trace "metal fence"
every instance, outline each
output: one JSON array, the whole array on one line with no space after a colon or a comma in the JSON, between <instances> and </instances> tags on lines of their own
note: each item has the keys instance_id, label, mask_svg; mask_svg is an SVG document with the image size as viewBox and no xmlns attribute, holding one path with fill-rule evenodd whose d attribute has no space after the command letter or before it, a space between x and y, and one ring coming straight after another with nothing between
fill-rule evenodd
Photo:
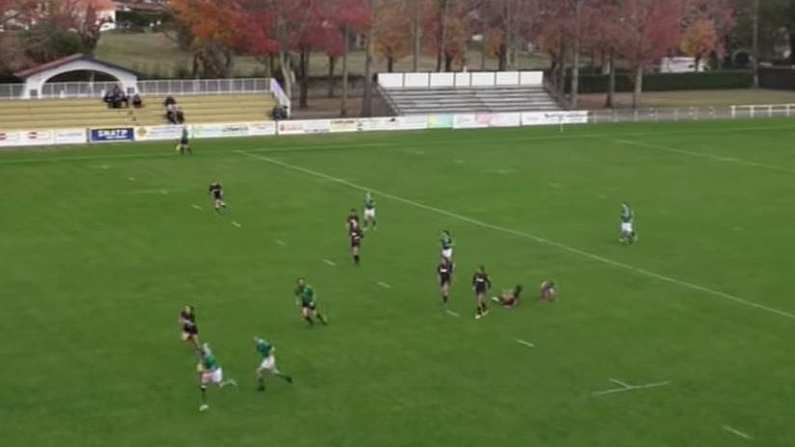
<instances>
[{"instance_id":1,"label":"metal fence","mask_svg":"<svg viewBox=\"0 0 795 447\"><path fill-rule=\"evenodd\" d=\"M197 94L197 95L262 93L271 91L271 80L267 78L250 78L246 79L208 79L186 80L159 80L137 81L136 92L142 95L156 95L156 96ZM102 97L105 92L120 84L116 82L66 82L62 83L45 83L38 97L42 99L65 98L83 98ZM0 84L0 100L21 99L23 94L24 84Z\"/></svg>"},{"instance_id":2,"label":"metal fence","mask_svg":"<svg viewBox=\"0 0 795 447\"><path fill-rule=\"evenodd\" d=\"M781 104L777 105L738 105L718 107L707 106L703 107L673 108L646 108L633 110L629 109L599 110L590 112L589 121L594 124L605 123L646 122L667 122L713 120L748 119L761 118L786 118L795 117L795 104Z\"/></svg>"}]
</instances>

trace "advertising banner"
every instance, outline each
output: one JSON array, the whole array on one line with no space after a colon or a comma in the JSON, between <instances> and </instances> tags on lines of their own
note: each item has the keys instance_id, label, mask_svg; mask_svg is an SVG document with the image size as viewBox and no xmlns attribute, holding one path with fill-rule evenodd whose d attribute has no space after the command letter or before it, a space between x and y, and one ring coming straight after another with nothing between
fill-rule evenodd
<instances>
[{"instance_id":1,"label":"advertising banner","mask_svg":"<svg viewBox=\"0 0 795 447\"><path fill-rule=\"evenodd\" d=\"M26 146L35 146L52 145L54 141L53 131L49 130L36 130L34 131L20 131L19 145Z\"/></svg>"},{"instance_id":2,"label":"advertising banner","mask_svg":"<svg viewBox=\"0 0 795 447\"><path fill-rule=\"evenodd\" d=\"M332 133L351 132L356 132L360 130L360 123L358 119L335 119L330 121L330 130Z\"/></svg>"},{"instance_id":3,"label":"advertising banner","mask_svg":"<svg viewBox=\"0 0 795 447\"><path fill-rule=\"evenodd\" d=\"M497 113L491 114L489 125L491 127L519 127L521 124L521 113L518 112L514 113Z\"/></svg>"},{"instance_id":4,"label":"advertising banner","mask_svg":"<svg viewBox=\"0 0 795 447\"><path fill-rule=\"evenodd\" d=\"M87 143L88 139L86 129L59 129L54 131L53 143L57 145L62 144L83 144Z\"/></svg>"},{"instance_id":5,"label":"advertising banner","mask_svg":"<svg viewBox=\"0 0 795 447\"><path fill-rule=\"evenodd\" d=\"M145 141L168 140L177 140L181 137L183 126L175 125L170 125L168 126L149 126L136 128L135 135L136 141Z\"/></svg>"},{"instance_id":6,"label":"advertising banner","mask_svg":"<svg viewBox=\"0 0 795 447\"><path fill-rule=\"evenodd\" d=\"M258 122L248 123L249 133L250 136L272 136L276 134L276 123L273 121L266 121L264 122Z\"/></svg>"},{"instance_id":7,"label":"advertising banner","mask_svg":"<svg viewBox=\"0 0 795 447\"><path fill-rule=\"evenodd\" d=\"M363 131L389 131L398 129L398 121L396 117L381 117L379 118L366 118L360 119L360 129Z\"/></svg>"},{"instance_id":8,"label":"advertising banner","mask_svg":"<svg viewBox=\"0 0 795 447\"><path fill-rule=\"evenodd\" d=\"M584 124L588 123L588 111L554 111L552 112L528 112L522 113L521 121L523 126L551 125L560 124Z\"/></svg>"},{"instance_id":9,"label":"advertising banner","mask_svg":"<svg viewBox=\"0 0 795 447\"><path fill-rule=\"evenodd\" d=\"M484 128L489 127L490 114L456 114L454 117L454 122L453 127L456 129L463 129Z\"/></svg>"},{"instance_id":10,"label":"advertising banner","mask_svg":"<svg viewBox=\"0 0 795 447\"><path fill-rule=\"evenodd\" d=\"M21 138L21 133L17 131L0 131L0 147L5 147L18 146Z\"/></svg>"},{"instance_id":11,"label":"advertising banner","mask_svg":"<svg viewBox=\"0 0 795 447\"><path fill-rule=\"evenodd\" d=\"M89 138L90 142L95 143L124 142L130 142L134 140L134 129L130 127L125 128L114 128L90 129L89 134Z\"/></svg>"},{"instance_id":12,"label":"advertising banner","mask_svg":"<svg viewBox=\"0 0 795 447\"><path fill-rule=\"evenodd\" d=\"M192 137L197 139L206 138L242 137L249 135L249 128L247 124L243 123L223 123L219 124L194 125L190 127L192 133Z\"/></svg>"},{"instance_id":13,"label":"advertising banner","mask_svg":"<svg viewBox=\"0 0 795 447\"><path fill-rule=\"evenodd\" d=\"M397 128L401 130L424 130L428 128L428 119L427 115L409 115L407 116L403 116L397 117Z\"/></svg>"},{"instance_id":14,"label":"advertising banner","mask_svg":"<svg viewBox=\"0 0 795 447\"><path fill-rule=\"evenodd\" d=\"M429 129L449 129L454 127L454 115L450 114L430 114L427 121Z\"/></svg>"}]
</instances>

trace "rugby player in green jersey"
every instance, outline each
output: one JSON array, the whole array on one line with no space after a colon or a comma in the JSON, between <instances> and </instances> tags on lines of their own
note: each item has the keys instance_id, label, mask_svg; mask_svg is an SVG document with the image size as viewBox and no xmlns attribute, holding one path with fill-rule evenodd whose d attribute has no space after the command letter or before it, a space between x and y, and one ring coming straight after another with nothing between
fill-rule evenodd
<instances>
[{"instance_id":1,"label":"rugby player in green jersey","mask_svg":"<svg viewBox=\"0 0 795 447\"><path fill-rule=\"evenodd\" d=\"M199 409L201 411L205 411L210 408L207 399L207 386L210 384L216 384L220 389L228 385L237 386L235 379L223 380L223 369L213 354L208 343L204 343L201 348L201 357L197 368L199 375L202 403Z\"/></svg>"},{"instance_id":2,"label":"rugby player in green jersey","mask_svg":"<svg viewBox=\"0 0 795 447\"><path fill-rule=\"evenodd\" d=\"M254 337L254 340L257 352L260 354L262 359L260 364L256 371L258 386L258 391L265 391L265 374L271 374L283 379L289 383L293 383L293 380L291 376L281 373L276 366L275 354L275 347L267 341L259 337Z\"/></svg>"},{"instance_id":3,"label":"rugby player in green jersey","mask_svg":"<svg viewBox=\"0 0 795 447\"><path fill-rule=\"evenodd\" d=\"M317 317L325 326L327 323L327 319L317 309L315 293L313 288L308 284L306 282L304 278L299 278L297 281L297 285L294 293L298 303L301 307L301 315L303 319L305 319L310 326L314 325L313 317Z\"/></svg>"},{"instance_id":4,"label":"rugby player in green jersey","mask_svg":"<svg viewBox=\"0 0 795 447\"><path fill-rule=\"evenodd\" d=\"M365 197L364 208L364 230L367 230L370 225L374 231L376 228L376 204L370 192L367 192Z\"/></svg>"},{"instance_id":5,"label":"rugby player in green jersey","mask_svg":"<svg viewBox=\"0 0 795 447\"><path fill-rule=\"evenodd\" d=\"M638 239L634 230L634 212L627 203L621 203L620 226L620 242L627 244L632 244Z\"/></svg>"},{"instance_id":6,"label":"rugby player in green jersey","mask_svg":"<svg viewBox=\"0 0 795 447\"><path fill-rule=\"evenodd\" d=\"M442 257L452 262L453 250L453 240L451 234L449 230L443 230L441 234L440 240L442 251L441 250Z\"/></svg>"}]
</instances>

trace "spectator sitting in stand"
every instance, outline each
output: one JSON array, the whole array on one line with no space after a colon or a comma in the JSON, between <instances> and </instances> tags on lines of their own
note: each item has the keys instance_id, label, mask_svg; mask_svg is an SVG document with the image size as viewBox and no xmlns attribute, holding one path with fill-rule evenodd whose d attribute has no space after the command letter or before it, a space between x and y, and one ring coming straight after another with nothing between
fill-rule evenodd
<instances>
[{"instance_id":1,"label":"spectator sitting in stand","mask_svg":"<svg viewBox=\"0 0 795 447\"><path fill-rule=\"evenodd\" d=\"M175 105L176 104L176 100L171 96L167 96L164 101L163 104L164 107L167 108L171 105Z\"/></svg>"},{"instance_id":2,"label":"spectator sitting in stand","mask_svg":"<svg viewBox=\"0 0 795 447\"><path fill-rule=\"evenodd\" d=\"M177 124L184 124L185 120L185 116L184 113L179 105L175 105L175 116Z\"/></svg>"},{"instance_id":3,"label":"spectator sitting in stand","mask_svg":"<svg viewBox=\"0 0 795 447\"><path fill-rule=\"evenodd\" d=\"M134 108L138 109L143 107L143 103L142 99L140 95L136 93L133 97L132 100L132 104Z\"/></svg>"},{"instance_id":4,"label":"spectator sitting in stand","mask_svg":"<svg viewBox=\"0 0 795 447\"><path fill-rule=\"evenodd\" d=\"M176 104L170 104L166 106L166 112L165 116L167 120L170 124L177 124Z\"/></svg>"}]
</instances>

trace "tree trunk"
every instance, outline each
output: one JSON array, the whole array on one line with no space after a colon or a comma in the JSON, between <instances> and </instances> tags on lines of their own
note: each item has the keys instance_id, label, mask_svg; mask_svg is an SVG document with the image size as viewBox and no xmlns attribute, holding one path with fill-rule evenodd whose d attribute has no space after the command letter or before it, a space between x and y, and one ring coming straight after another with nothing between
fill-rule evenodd
<instances>
[{"instance_id":1,"label":"tree trunk","mask_svg":"<svg viewBox=\"0 0 795 447\"><path fill-rule=\"evenodd\" d=\"M608 62L609 66L609 78L607 96L606 102L605 106L609 108L613 108L615 103L614 100L616 85L616 77L615 54L615 50L611 49L609 53L609 58Z\"/></svg>"},{"instance_id":2,"label":"tree trunk","mask_svg":"<svg viewBox=\"0 0 795 447\"><path fill-rule=\"evenodd\" d=\"M344 43L342 67L342 74L343 90L340 115L345 118L348 114L347 104L349 92L349 82L348 57L349 49L350 27L347 23L344 28Z\"/></svg>"},{"instance_id":3,"label":"tree trunk","mask_svg":"<svg viewBox=\"0 0 795 447\"><path fill-rule=\"evenodd\" d=\"M499 52L498 57L498 71L505 71L507 67L507 61L508 55L507 46L504 42L500 44L498 52Z\"/></svg>"},{"instance_id":4,"label":"tree trunk","mask_svg":"<svg viewBox=\"0 0 795 447\"><path fill-rule=\"evenodd\" d=\"M481 67L480 67L482 71L485 71L487 67L487 46L486 37L484 33L481 48Z\"/></svg>"},{"instance_id":5,"label":"tree trunk","mask_svg":"<svg viewBox=\"0 0 795 447\"><path fill-rule=\"evenodd\" d=\"M449 0L442 0L442 3L440 13L440 27L439 46L437 54L437 72L442 71L442 64L446 56L447 44L447 12Z\"/></svg>"},{"instance_id":6,"label":"tree trunk","mask_svg":"<svg viewBox=\"0 0 795 447\"><path fill-rule=\"evenodd\" d=\"M290 58L290 55L285 51L280 51L279 54L280 70L281 70L284 83L284 92L288 98L292 99L292 86L293 82Z\"/></svg>"},{"instance_id":7,"label":"tree trunk","mask_svg":"<svg viewBox=\"0 0 795 447\"><path fill-rule=\"evenodd\" d=\"M335 81L334 76L336 65L337 58L333 56L329 56L329 60L328 62L329 66L328 75L328 98L333 98L335 94Z\"/></svg>"},{"instance_id":8,"label":"tree trunk","mask_svg":"<svg viewBox=\"0 0 795 447\"><path fill-rule=\"evenodd\" d=\"M449 54L445 53L445 71L448 72L452 72L452 68L453 56Z\"/></svg>"},{"instance_id":9,"label":"tree trunk","mask_svg":"<svg viewBox=\"0 0 795 447\"><path fill-rule=\"evenodd\" d=\"M394 61L395 61L394 57L390 56L388 56L387 59L387 69L389 73L392 73L394 69Z\"/></svg>"},{"instance_id":10,"label":"tree trunk","mask_svg":"<svg viewBox=\"0 0 795 447\"><path fill-rule=\"evenodd\" d=\"M422 0L415 0L414 4L415 10L413 29L413 36L414 40L413 45L413 72L419 72L419 63L421 55L421 16Z\"/></svg>"},{"instance_id":11,"label":"tree trunk","mask_svg":"<svg viewBox=\"0 0 795 447\"><path fill-rule=\"evenodd\" d=\"M370 117L372 114L372 87L371 83L372 79L372 50L374 38L375 28L374 26L369 26L366 36L364 87L364 93L362 109L362 117ZM375 0L369 0L369 4L371 13L371 18L373 18L375 14Z\"/></svg>"},{"instance_id":12,"label":"tree trunk","mask_svg":"<svg viewBox=\"0 0 795 447\"><path fill-rule=\"evenodd\" d=\"M500 69L502 70L514 68L515 61L514 44L513 14L512 13L513 0L507 0L505 3L505 43L505 63L506 67Z\"/></svg>"},{"instance_id":13,"label":"tree trunk","mask_svg":"<svg viewBox=\"0 0 795 447\"><path fill-rule=\"evenodd\" d=\"M760 0L753 0L752 23L752 59L753 81L753 88L759 88L760 84L759 77L759 12Z\"/></svg>"},{"instance_id":14,"label":"tree trunk","mask_svg":"<svg viewBox=\"0 0 795 447\"><path fill-rule=\"evenodd\" d=\"M565 97L566 74L566 48L565 41L561 39L559 51L559 77L557 86L558 88L560 97L563 98Z\"/></svg>"},{"instance_id":15,"label":"tree trunk","mask_svg":"<svg viewBox=\"0 0 795 447\"><path fill-rule=\"evenodd\" d=\"M642 91L643 84L643 80L644 68L643 64L639 64L636 69L635 78L633 97L633 109L639 108Z\"/></svg>"},{"instance_id":16,"label":"tree trunk","mask_svg":"<svg viewBox=\"0 0 795 447\"><path fill-rule=\"evenodd\" d=\"M308 108L308 97L309 75L309 69L310 49L301 49L300 56L300 83L299 106L300 109L304 109Z\"/></svg>"}]
</instances>

